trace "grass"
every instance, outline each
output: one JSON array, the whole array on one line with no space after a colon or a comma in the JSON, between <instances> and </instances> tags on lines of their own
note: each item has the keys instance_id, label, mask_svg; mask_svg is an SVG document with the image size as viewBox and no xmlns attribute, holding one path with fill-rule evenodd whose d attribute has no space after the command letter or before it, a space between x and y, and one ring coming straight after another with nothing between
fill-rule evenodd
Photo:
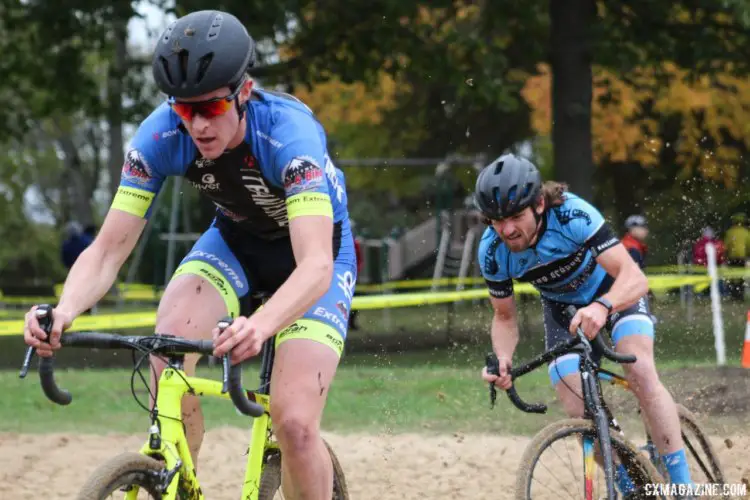
<instances>
[{"instance_id":1,"label":"grass","mask_svg":"<svg viewBox=\"0 0 750 500\"><path fill-rule=\"evenodd\" d=\"M516 410L501 392L495 410L489 410L488 387L478 378L489 343L486 318L470 307L458 307L453 322L461 327L450 332L466 330L472 342L416 351L350 353L345 355L330 394L323 422L324 429L345 432L383 433L411 431L428 432L489 432L523 434L533 433L549 422L562 416L544 368L528 375L517 383L519 394L529 402L545 402L551 406L548 415L531 416ZM148 414L133 401L129 384L131 371L122 368L65 370L62 355L57 372L58 383L74 393L74 402L67 407L58 407L45 400L34 372L25 380L19 380L16 370L0 371L0 384L3 388L3 403L0 407L0 432L70 431L99 433L108 432L145 432L148 425ZM702 305L690 322L675 304L656 305L655 312L664 321L657 328L657 363L660 370L672 371L688 367L715 364L710 316ZM724 311L728 364L737 365L744 328L746 305L727 305ZM203 406L208 428L227 425L248 426L248 420L236 413L229 401L205 398ZM518 350L517 361L526 360L543 349L540 320L528 310L527 330L533 332L523 339ZM416 308L408 316L403 309L392 311L400 323L399 328L416 331L430 321L436 322L438 313L427 308ZM362 333L376 335L377 318L382 312L362 316ZM251 363L246 367L245 382L251 388L257 381L258 364ZM220 377L219 369L202 366L198 374L216 379ZM140 383L136 388L140 399L146 404L149 395ZM670 383L684 383L684 379L671 376ZM14 356L20 366L22 345Z\"/></svg>"}]
</instances>

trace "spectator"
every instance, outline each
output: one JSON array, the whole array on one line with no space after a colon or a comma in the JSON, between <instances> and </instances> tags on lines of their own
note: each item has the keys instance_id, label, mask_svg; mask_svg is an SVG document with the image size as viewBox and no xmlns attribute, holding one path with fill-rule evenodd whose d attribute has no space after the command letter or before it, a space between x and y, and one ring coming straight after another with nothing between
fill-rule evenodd
<instances>
[{"instance_id":1,"label":"spectator","mask_svg":"<svg viewBox=\"0 0 750 500\"><path fill-rule=\"evenodd\" d=\"M356 265L358 279L363 267L363 257L361 248L361 244L357 238L353 236L354 240L355 256L357 264ZM353 330L358 330L359 326L356 322L356 317L359 312L352 307L349 317L349 328ZM354 230L355 224L351 222L352 231ZM356 291L355 294L356 297Z\"/></svg>"},{"instance_id":2,"label":"spectator","mask_svg":"<svg viewBox=\"0 0 750 500\"><path fill-rule=\"evenodd\" d=\"M697 265L706 266L708 265L706 248L707 243L712 243L716 249L716 257L717 265L725 264L725 251L723 242L718 238L717 238L714 230L709 225L703 229L701 238L697 240L693 247L693 264Z\"/></svg>"},{"instance_id":3,"label":"spectator","mask_svg":"<svg viewBox=\"0 0 750 500\"><path fill-rule=\"evenodd\" d=\"M743 213L736 213L731 217L732 225L725 235L724 242L726 249L727 259L727 263L729 267L744 269L750 255L750 231L746 226L746 215ZM727 286L729 294L733 299L741 301L744 300L744 278L728 280Z\"/></svg>"},{"instance_id":4,"label":"spectator","mask_svg":"<svg viewBox=\"0 0 750 500\"><path fill-rule=\"evenodd\" d=\"M645 242L648 236L649 232L646 219L641 215L630 215L625 222L625 227L627 232L621 241L630 254L634 261L638 264L642 270L645 266L645 261L647 253L647 246Z\"/></svg>"},{"instance_id":5,"label":"spectator","mask_svg":"<svg viewBox=\"0 0 750 500\"><path fill-rule=\"evenodd\" d=\"M80 223L72 221L65 226L65 238L61 247L61 258L63 263L67 269L71 268L78 257L93 241L93 237L85 233Z\"/></svg>"}]
</instances>

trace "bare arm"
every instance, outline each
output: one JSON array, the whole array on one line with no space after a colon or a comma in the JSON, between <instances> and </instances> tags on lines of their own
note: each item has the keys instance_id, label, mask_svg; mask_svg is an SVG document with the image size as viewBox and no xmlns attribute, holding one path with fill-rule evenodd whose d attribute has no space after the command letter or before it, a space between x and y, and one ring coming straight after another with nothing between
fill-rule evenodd
<instances>
[{"instance_id":1,"label":"bare arm","mask_svg":"<svg viewBox=\"0 0 750 500\"><path fill-rule=\"evenodd\" d=\"M506 358L510 361L517 345L519 338L517 319L517 311L514 298L512 296L505 298L490 298L494 311L491 328L491 334L493 349L499 358Z\"/></svg>"},{"instance_id":2,"label":"bare arm","mask_svg":"<svg viewBox=\"0 0 750 500\"><path fill-rule=\"evenodd\" d=\"M596 260L615 280L610 289L602 298L609 300L613 306L612 312L621 311L633 305L648 292L648 280L638 265L630 256L624 246L620 243L605 251L598 256Z\"/></svg>"},{"instance_id":3,"label":"bare arm","mask_svg":"<svg viewBox=\"0 0 750 500\"><path fill-rule=\"evenodd\" d=\"M259 311L254 316L262 331L268 335L273 335L299 318L329 289L333 272L333 222L330 217L321 215L307 215L290 219L290 237L297 266L285 282Z\"/></svg>"},{"instance_id":4,"label":"bare arm","mask_svg":"<svg viewBox=\"0 0 750 500\"><path fill-rule=\"evenodd\" d=\"M66 312L71 320L90 308L105 295L114 283L120 269L132 251L140 236L146 223L145 219L117 209L110 209L97 236L90 246L83 251L73 265L65 281L61 298L55 310Z\"/></svg>"}]
</instances>

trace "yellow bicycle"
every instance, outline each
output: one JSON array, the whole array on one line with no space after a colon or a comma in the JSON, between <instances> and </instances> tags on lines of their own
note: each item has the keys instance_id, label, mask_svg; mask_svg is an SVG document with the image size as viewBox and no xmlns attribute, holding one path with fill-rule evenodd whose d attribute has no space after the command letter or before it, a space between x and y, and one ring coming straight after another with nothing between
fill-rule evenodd
<instances>
[{"instance_id":1,"label":"yellow bicycle","mask_svg":"<svg viewBox=\"0 0 750 500\"><path fill-rule=\"evenodd\" d=\"M210 354L214 351L212 341L193 341L169 335L127 336L90 332L71 332L61 336L61 345L69 347L107 349L125 349L132 350L135 366L130 382L133 388L136 372L148 384L139 369L151 354L161 357L167 364L159 379L153 408L149 410L151 421L147 440L139 452L124 453L99 466L82 486L78 500L97 500L113 496L130 500L149 498L160 500L200 500L204 498L188 446L181 417L181 401L185 394L230 399L241 413L254 418L241 499L246 500L269 500L281 497L281 452L273 434L270 416L270 381L274 356L274 338L269 339L263 346L261 362L260 387L256 392L243 390L241 364L231 366L228 355L222 358L223 382L186 375L183 369L184 356L191 353ZM72 400L71 394L57 386L54 376L54 358L41 358L39 365L40 382L44 393L52 402L67 406ZM334 473L333 500L349 500L343 471L331 447L326 443L333 463ZM37 316L43 329L49 333L51 326L51 306L44 305L37 308ZM28 348L20 375L23 379L28 372L34 349ZM228 317L219 322L219 329L228 327L232 320ZM136 360L136 352L142 356Z\"/></svg>"}]
</instances>

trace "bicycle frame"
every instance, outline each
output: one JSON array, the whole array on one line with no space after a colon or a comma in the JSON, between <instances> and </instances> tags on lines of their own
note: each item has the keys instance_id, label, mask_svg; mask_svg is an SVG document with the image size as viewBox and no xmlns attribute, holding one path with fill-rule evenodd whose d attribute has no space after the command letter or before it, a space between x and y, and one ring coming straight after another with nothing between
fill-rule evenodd
<instances>
[{"instance_id":1,"label":"bicycle frame","mask_svg":"<svg viewBox=\"0 0 750 500\"><path fill-rule=\"evenodd\" d=\"M157 416L157 427L152 426L149 433L149 438L140 450L141 454L164 460L166 469L171 478L167 491L163 495L163 500L173 500L177 498L178 489L187 493L190 499L204 500L183 428L181 403L183 395L190 394L202 397L230 398L229 393L222 393L222 382L198 377L188 376L182 369L182 362L173 362L164 369L158 382L158 390L156 402ZM261 389L257 391L247 391L248 398L263 406L266 412L253 420L248 456L241 498L245 500L258 500L260 482L267 450L273 450L278 448L277 444L269 440L271 429L269 387L275 336L264 344L262 354ZM125 500L136 500L139 491L135 488L126 494Z\"/></svg>"}]
</instances>

